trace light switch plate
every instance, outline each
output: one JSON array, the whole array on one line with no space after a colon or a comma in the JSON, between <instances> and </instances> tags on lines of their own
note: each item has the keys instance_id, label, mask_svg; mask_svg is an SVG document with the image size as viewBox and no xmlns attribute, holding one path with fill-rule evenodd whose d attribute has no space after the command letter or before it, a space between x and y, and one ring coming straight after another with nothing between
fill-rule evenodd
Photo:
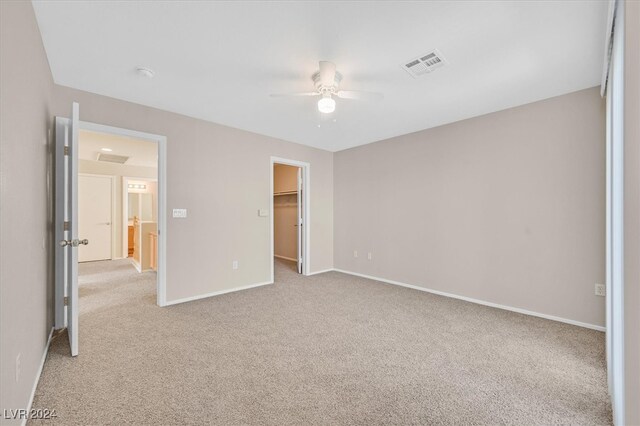
<instances>
[{"instance_id":1,"label":"light switch plate","mask_svg":"<svg viewBox=\"0 0 640 426\"><path fill-rule=\"evenodd\" d=\"M595 291L594 291L596 296L606 296L606 286L603 284L596 283L595 286Z\"/></svg>"},{"instance_id":2,"label":"light switch plate","mask_svg":"<svg viewBox=\"0 0 640 426\"><path fill-rule=\"evenodd\" d=\"M187 216L187 209L173 209L173 218L186 218Z\"/></svg>"},{"instance_id":3,"label":"light switch plate","mask_svg":"<svg viewBox=\"0 0 640 426\"><path fill-rule=\"evenodd\" d=\"M261 217L268 217L269 213L267 209L259 209L258 212L258 216Z\"/></svg>"}]
</instances>

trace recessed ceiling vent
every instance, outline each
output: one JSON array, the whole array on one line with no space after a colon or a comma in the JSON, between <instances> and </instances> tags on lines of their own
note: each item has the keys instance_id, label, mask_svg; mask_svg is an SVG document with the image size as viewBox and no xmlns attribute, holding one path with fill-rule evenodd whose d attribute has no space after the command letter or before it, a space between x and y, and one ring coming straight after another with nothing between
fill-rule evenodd
<instances>
[{"instance_id":1,"label":"recessed ceiling vent","mask_svg":"<svg viewBox=\"0 0 640 426\"><path fill-rule=\"evenodd\" d=\"M445 65L446 61L440 52L436 49L433 51L419 57L410 60L401 66L415 78L428 73L432 72L432 71Z\"/></svg>"},{"instance_id":2,"label":"recessed ceiling vent","mask_svg":"<svg viewBox=\"0 0 640 426\"><path fill-rule=\"evenodd\" d=\"M123 164L130 158L127 156L123 156L111 154L99 153L98 156L97 160L100 161L114 163Z\"/></svg>"}]
</instances>

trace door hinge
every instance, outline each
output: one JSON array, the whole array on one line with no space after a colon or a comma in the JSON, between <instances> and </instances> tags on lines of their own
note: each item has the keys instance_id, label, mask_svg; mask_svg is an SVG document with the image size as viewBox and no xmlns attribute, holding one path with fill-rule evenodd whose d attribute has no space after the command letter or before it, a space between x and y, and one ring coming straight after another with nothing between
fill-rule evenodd
<instances>
[{"instance_id":1,"label":"door hinge","mask_svg":"<svg viewBox=\"0 0 640 426\"><path fill-rule=\"evenodd\" d=\"M65 221L63 226L63 230L66 231L70 230L70 223L69 221Z\"/></svg>"},{"instance_id":2,"label":"door hinge","mask_svg":"<svg viewBox=\"0 0 640 426\"><path fill-rule=\"evenodd\" d=\"M66 295L64 298L64 306L68 306L68 298Z\"/></svg>"},{"instance_id":3,"label":"door hinge","mask_svg":"<svg viewBox=\"0 0 640 426\"><path fill-rule=\"evenodd\" d=\"M67 156L68 156L70 151L69 150L69 146L64 146L64 155Z\"/></svg>"}]
</instances>

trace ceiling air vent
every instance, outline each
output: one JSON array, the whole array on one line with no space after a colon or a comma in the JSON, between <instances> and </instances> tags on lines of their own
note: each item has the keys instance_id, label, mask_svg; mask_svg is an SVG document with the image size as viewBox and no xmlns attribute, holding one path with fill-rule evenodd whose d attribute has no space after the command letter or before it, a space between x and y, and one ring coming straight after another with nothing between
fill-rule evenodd
<instances>
[{"instance_id":1,"label":"ceiling air vent","mask_svg":"<svg viewBox=\"0 0 640 426\"><path fill-rule=\"evenodd\" d=\"M408 61L404 64L402 66L405 70L415 78L431 72L435 69L444 66L446 62L441 53L436 49L436 50Z\"/></svg>"},{"instance_id":2,"label":"ceiling air vent","mask_svg":"<svg viewBox=\"0 0 640 426\"><path fill-rule=\"evenodd\" d=\"M98 156L97 160L100 161L113 163L124 164L129 158L130 157L111 154L109 154L99 153Z\"/></svg>"}]
</instances>

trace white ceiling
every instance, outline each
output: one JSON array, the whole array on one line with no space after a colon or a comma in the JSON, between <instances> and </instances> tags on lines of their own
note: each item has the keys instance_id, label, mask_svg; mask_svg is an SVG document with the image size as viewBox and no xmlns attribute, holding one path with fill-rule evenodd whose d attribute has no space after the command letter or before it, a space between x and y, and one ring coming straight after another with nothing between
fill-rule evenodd
<instances>
[{"instance_id":1,"label":"white ceiling","mask_svg":"<svg viewBox=\"0 0 640 426\"><path fill-rule=\"evenodd\" d=\"M96 161L100 153L117 155L130 157L124 165L151 167L157 168L158 153L157 148L157 144L153 142L114 135L81 130L79 131L79 142L78 153L80 159ZM102 147L113 150L109 152L102 151Z\"/></svg>"},{"instance_id":2,"label":"white ceiling","mask_svg":"<svg viewBox=\"0 0 640 426\"><path fill-rule=\"evenodd\" d=\"M52 72L56 83L332 151L336 151L599 85L602 69L607 1L570 1L294 2L195 2L105 1L33 2ZM270 98L269 93L313 90L311 78L319 60L332 60L343 75L342 89L378 91L386 96L380 103L337 99L337 110L329 117L321 117L314 98ZM445 67L414 80L400 65L437 47L449 63ZM149 67L157 73L151 80L135 73L137 66Z\"/></svg>"}]
</instances>

